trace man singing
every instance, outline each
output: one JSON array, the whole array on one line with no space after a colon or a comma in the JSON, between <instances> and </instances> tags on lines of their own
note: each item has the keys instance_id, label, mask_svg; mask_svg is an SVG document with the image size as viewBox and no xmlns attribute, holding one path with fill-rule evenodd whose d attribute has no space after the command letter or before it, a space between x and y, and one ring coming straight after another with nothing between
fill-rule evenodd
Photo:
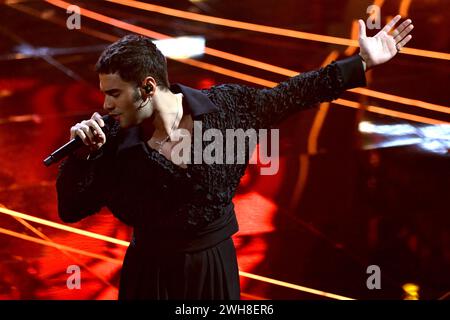
<instances>
[{"instance_id":1,"label":"man singing","mask_svg":"<svg viewBox=\"0 0 450 320\"><path fill-rule=\"evenodd\" d=\"M57 182L59 216L65 222L75 222L95 213L105 206L119 219L133 228L133 237L123 263L119 294L119 299L240 299L238 268L235 249L231 236L238 231L232 200L248 163L221 164L193 163L181 163L173 161L174 149L181 140L176 138L180 131L194 133L194 121L201 121L202 130L217 129L225 135L226 129L265 129L277 124L289 115L337 98L347 89L365 85L365 71L389 61L411 40L412 21L408 19L392 30L402 17L397 16L373 37L367 37L364 21L360 20L359 54L330 64L320 69L295 76L269 90L234 84L223 84L199 91L179 84L169 85L166 60L150 39L142 36L128 35L109 46L101 55L96 65L101 90L105 95L103 110L113 117L106 136L103 118L95 112L90 119L76 124L70 129L71 139L78 135L86 145L72 154L61 164ZM194 160L196 150L192 146L191 153ZM248 162L251 149L245 156Z\"/></svg>"}]
</instances>

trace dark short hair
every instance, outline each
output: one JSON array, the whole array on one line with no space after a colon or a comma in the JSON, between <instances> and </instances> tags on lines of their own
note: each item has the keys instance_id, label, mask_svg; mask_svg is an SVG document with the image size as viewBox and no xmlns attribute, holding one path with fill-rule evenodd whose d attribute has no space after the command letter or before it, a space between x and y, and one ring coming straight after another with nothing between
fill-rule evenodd
<instances>
[{"instance_id":1,"label":"dark short hair","mask_svg":"<svg viewBox=\"0 0 450 320\"><path fill-rule=\"evenodd\" d=\"M168 80L167 65L165 57L152 41L151 39L140 35L127 35L110 45L103 51L96 64L95 69L97 73L109 74L117 72L124 81L135 83L138 87L147 76L152 76L155 80L158 86L168 90L170 85Z\"/></svg>"}]
</instances>

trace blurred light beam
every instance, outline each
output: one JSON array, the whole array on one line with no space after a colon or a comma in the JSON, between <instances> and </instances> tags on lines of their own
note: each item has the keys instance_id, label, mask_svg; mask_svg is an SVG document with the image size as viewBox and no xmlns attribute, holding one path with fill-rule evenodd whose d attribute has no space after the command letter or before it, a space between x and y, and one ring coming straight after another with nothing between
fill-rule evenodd
<instances>
[{"instance_id":1,"label":"blurred light beam","mask_svg":"<svg viewBox=\"0 0 450 320\"><path fill-rule=\"evenodd\" d=\"M160 51L167 57L175 59L183 59L203 55L205 51L205 38L197 36L185 36L181 37L168 39L158 40L153 41Z\"/></svg>"}]
</instances>

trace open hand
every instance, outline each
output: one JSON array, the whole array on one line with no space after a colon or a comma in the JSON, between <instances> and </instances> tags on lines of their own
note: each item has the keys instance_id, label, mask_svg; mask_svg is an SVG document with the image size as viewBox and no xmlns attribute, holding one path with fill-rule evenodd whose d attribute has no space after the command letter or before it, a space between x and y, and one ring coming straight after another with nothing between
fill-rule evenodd
<instances>
[{"instance_id":1,"label":"open hand","mask_svg":"<svg viewBox=\"0 0 450 320\"><path fill-rule=\"evenodd\" d=\"M373 37L366 37L366 27L364 21L360 19L359 21L359 35L360 55L366 63L367 69L388 62L411 40L412 36L410 33L414 27L411 20L409 19L400 24L391 34L390 31L401 18L401 16L397 15L379 32Z\"/></svg>"}]
</instances>

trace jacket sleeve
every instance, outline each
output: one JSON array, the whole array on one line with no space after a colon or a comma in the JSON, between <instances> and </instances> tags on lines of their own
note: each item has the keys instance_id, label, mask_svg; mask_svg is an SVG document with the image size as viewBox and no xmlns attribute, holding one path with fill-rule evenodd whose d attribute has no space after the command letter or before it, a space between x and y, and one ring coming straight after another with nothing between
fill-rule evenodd
<instances>
[{"instance_id":1,"label":"jacket sleeve","mask_svg":"<svg viewBox=\"0 0 450 320\"><path fill-rule=\"evenodd\" d=\"M56 183L58 202L58 211L60 219L67 223L76 222L88 216L98 212L106 203L106 188L107 169L108 161L103 154L92 160L81 160L72 155L63 161L60 166Z\"/></svg>"},{"instance_id":2,"label":"jacket sleeve","mask_svg":"<svg viewBox=\"0 0 450 320\"><path fill-rule=\"evenodd\" d=\"M225 85L224 89L234 96L236 104L235 108L236 114L240 121L247 122L247 127L260 128L265 128L270 127L295 112L315 106L319 103L327 101L332 101L336 99L346 90L352 88L366 85L365 73L361 57L356 55L345 59L333 62L326 66L314 71L302 73L278 84L273 88L255 88L239 85Z\"/></svg>"}]
</instances>

